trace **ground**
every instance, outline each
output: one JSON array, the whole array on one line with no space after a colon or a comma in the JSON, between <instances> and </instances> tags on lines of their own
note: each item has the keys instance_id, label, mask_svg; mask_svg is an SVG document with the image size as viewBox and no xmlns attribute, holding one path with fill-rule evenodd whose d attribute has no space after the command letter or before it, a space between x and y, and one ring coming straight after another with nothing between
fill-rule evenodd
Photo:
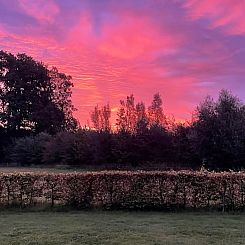
<instances>
[{"instance_id":1,"label":"ground","mask_svg":"<svg viewBox=\"0 0 245 245\"><path fill-rule=\"evenodd\" d=\"M241 244L245 244L245 214L201 213L175 213L153 212L99 211L92 211L48 212L30 212L2 211L0 214L0 222L1 226L0 233L0 237L1 245L18 244L58 244L131 244L170 244L168 245L177 244L196 244L200 245L213 244L225 244L230 245Z\"/></svg>"},{"instance_id":2,"label":"ground","mask_svg":"<svg viewBox=\"0 0 245 245\"><path fill-rule=\"evenodd\" d=\"M41 167L4 167L0 166L0 172L5 173L23 172L42 172L55 173L59 173L76 172L82 172L88 170L85 168L67 168L62 166L48 167L47 166Z\"/></svg>"}]
</instances>

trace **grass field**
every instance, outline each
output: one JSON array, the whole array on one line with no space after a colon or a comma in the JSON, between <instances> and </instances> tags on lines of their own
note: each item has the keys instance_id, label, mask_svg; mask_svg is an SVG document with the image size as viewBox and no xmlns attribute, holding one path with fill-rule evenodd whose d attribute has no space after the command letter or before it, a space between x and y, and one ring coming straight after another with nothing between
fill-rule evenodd
<instances>
[{"instance_id":1,"label":"grass field","mask_svg":"<svg viewBox=\"0 0 245 245\"><path fill-rule=\"evenodd\" d=\"M41 172L56 173L60 173L77 172L82 172L87 170L88 169L69 168L71 169L62 168L62 166L58 167L42 167L44 168L38 167L1 167L0 165L0 172L5 173L22 172Z\"/></svg>"},{"instance_id":2,"label":"grass field","mask_svg":"<svg viewBox=\"0 0 245 245\"><path fill-rule=\"evenodd\" d=\"M199 244L225 244L229 245L238 244L245 244L245 215L237 215L214 213L170 213L148 212L109 212L96 211L68 212L17 212L4 211L0 213L0 245L19 244L102 244Z\"/></svg>"}]
</instances>

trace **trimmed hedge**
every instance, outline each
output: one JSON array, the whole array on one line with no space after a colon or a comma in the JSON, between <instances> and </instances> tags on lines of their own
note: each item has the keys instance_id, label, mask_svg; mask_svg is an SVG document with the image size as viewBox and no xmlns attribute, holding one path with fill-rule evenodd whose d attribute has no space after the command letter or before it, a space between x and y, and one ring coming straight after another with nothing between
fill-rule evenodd
<instances>
[{"instance_id":1,"label":"trimmed hedge","mask_svg":"<svg viewBox=\"0 0 245 245\"><path fill-rule=\"evenodd\" d=\"M41 204L48 204L52 206L58 205L65 206L67 205L76 208L102 208L111 209L115 208L138 209L199 209L215 209L224 211L231 210L242 210L245 206L245 172L224 172L220 173L210 172L178 171L152 171L148 172L142 171L137 172L105 171L99 172L72 173L64 174L32 173L22 173L0 174L0 206L17 205L23 207Z\"/></svg>"}]
</instances>

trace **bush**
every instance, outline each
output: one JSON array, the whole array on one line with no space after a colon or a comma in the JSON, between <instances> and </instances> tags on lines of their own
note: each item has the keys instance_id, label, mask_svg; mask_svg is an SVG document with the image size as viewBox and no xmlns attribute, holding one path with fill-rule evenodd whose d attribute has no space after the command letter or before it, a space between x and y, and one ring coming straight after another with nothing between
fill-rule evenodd
<instances>
[{"instance_id":1,"label":"bush","mask_svg":"<svg viewBox=\"0 0 245 245\"><path fill-rule=\"evenodd\" d=\"M45 149L47 142L51 141L51 136L45 133L41 133L35 136L28 136L21 138L19 138L15 140L13 146L12 144L8 150L10 153L10 160L13 162L19 163L21 165L30 165L34 164L39 165L44 163L43 160L43 153Z\"/></svg>"},{"instance_id":2,"label":"bush","mask_svg":"<svg viewBox=\"0 0 245 245\"><path fill-rule=\"evenodd\" d=\"M111 209L115 208L138 209L165 209L169 210L190 209L214 209L226 211L231 210L242 210L245 206L245 172L227 172L217 173L213 172L175 171L168 171L164 172L156 171L147 172L141 171L137 172L103 171L101 172L71 173L67 174L27 173L0 174L0 204L4 206L14 204L23 207L38 204L48 203L52 206L59 205L67 205L76 208L102 208Z\"/></svg>"},{"instance_id":3,"label":"bush","mask_svg":"<svg viewBox=\"0 0 245 245\"><path fill-rule=\"evenodd\" d=\"M91 142L88 137L87 132L83 130L80 130L76 132L77 133L64 131L65 132L60 132L54 136L52 138L46 145L45 149L43 152L43 159L46 164L52 164L73 165L79 165L83 166L85 164L91 164L93 157L93 153L91 148Z\"/></svg>"}]
</instances>

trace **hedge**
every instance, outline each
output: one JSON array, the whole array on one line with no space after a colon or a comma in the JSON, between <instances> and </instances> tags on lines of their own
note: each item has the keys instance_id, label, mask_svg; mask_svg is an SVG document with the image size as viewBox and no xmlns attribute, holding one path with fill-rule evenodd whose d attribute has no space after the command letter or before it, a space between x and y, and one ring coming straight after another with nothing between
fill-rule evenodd
<instances>
[{"instance_id":1,"label":"hedge","mask_svg":"<svg viewBox=\"0 0 245 245\"><path fill-rule=\"evenodd\" d=\"M220 173L210 172L180 171L139 171L135 172L131 171L102 171L100 172L70 173L66 174L32 173L13 173L9 174L3 173L0 174L0 205L3 207L10 205L16 205L24 207L42 204L47 204L51 206L70 206L76 208L94 208L119 209L121 208L132 209L215 209L224 211L231 210L242 210L245 205L245 172L224 172Z\"/></svg>"}]
</instances>

